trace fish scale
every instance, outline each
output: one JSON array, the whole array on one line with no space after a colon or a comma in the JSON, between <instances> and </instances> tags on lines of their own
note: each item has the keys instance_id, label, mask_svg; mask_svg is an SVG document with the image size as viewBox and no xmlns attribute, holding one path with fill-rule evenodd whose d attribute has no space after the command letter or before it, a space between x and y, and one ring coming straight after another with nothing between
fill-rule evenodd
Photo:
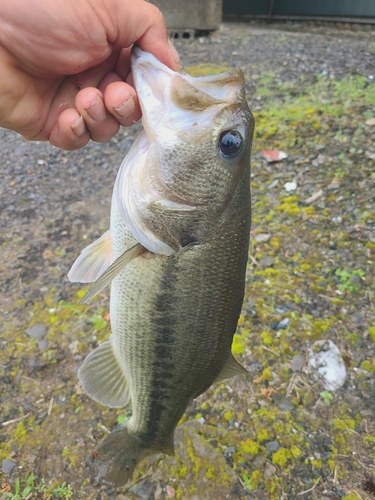
<instances>
[{"instance_id":1,"label":"fish scale","mask_svg":"<svg viewBox=\"0 0 375 500\"><path fill-rule=\"evenodd\" d=\"M247 261L246 257L249 231L249 218L238 221L234 219L244 217L237 209L238 199L243 203L247 193L240 192L233 197L232 218L228 219L228 226L220 237L221 245L217 241L196 247L176 257L156 256L140 257L123 270L113 283L111 294L115 297L111 311L111 325L114 338L124 364L130 385L137 388L132 397L133 416L128 425L150 442L155 437L147 434L150 424L164 420L165 435L159 430L159 439L168 439L182 416L189 401L206 390L214 381L222 370L227 360L232 338L226 332L235 330L243 298L243 271ZM159 372L155 370L155 362L166 359L173 366L160 366ZM159 381L172 379L173 383L161 391ZM165 398L173 403L174 410L172 414L163 404ZM120 251L127 244L120 239L114 243L114 250L118 244ZM243 191L248 181L248 176L239 183L239 191ZM197 275L198 269L200 277L199 281L191 278ZM155 398L160 398L158 407L155 403ZM222 272L217 280L218 268ZM220 293L220 288L225 288L225 293ZM178 293L174 300L172 295Z\"/></svg>"}]
</instances>

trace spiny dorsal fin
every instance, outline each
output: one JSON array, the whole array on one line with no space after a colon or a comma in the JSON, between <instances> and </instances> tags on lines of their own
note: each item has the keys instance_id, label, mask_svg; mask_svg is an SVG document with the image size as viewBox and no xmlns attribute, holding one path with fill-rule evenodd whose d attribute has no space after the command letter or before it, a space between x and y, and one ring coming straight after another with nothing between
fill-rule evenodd
<instances>
[{"instance_id":1,"label":"spiny dorsal fin","mask_svg":"<svg viewBox=\"0 0 375 500\"><path fill-rule=\"evenodd\" d=\"M122 269L134 259L144 253L147 249L142 246L142 245L138 243L132 247L124 252L121 256L116 259L99 279L94 283L91 286L81 301L81 303L86 303L105 288L122 270Z\"/></svg>"},{"instance_id":2,"label":"spiny dorsal fin","mask_svg":"<svg viewBox=\"0 0 375 500\"><path fill-rule=\"evenodd\" d=\"M241 365L241 364L236 361L232 354L230 354L230 356L227 362L222 371L219 375L215 381L215 383L237 375L242 375L250 373Z\"/></svg>"},{"instance_id":3,"label":"spiny dorsal fin","mask_svg":"<svg viewBox=\"0 0 375 500\"><path fill-rule=\"evenodd\" d=\"M112 245L110 231L108 230L98 239L86 247L82 251L74 263L68 274L68 279L72 282L89 283L94 282L108 269L111 264L112 258Z\"/></svg>"}]
</instances>

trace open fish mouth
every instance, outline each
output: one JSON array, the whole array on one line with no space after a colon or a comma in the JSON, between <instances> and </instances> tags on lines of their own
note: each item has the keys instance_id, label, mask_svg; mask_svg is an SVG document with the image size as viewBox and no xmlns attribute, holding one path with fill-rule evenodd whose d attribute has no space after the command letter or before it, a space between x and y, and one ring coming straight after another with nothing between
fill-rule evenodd
<instances>
[{"instance_id":1,"label":"open fish mouth","mask_svg":"<svg viewBox=\"0 0 375 500\"><path fill-rule=\"evenodd\" d=\"M181 67L179 72L173 71L150 54L143 51L138 47L134 47L131 58L132 72L142 112L142 123L148 137L152 140L160 123L173 130L193 126L198 121L200 126L209 126L212 122L213 116L217 110L209 108L222 105L228 102L233 102L238 94L237 88L225 84L233 82L234 77L238 77L238 70L217 75L202 77L191 77Z\"/></svg>"}]
</instances>

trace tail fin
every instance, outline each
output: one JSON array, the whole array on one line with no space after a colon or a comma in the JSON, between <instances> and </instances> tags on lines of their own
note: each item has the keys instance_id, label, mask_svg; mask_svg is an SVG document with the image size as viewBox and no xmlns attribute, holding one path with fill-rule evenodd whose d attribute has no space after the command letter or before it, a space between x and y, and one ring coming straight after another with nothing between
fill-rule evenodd
<instances>
[{"instance_id":1,"label":"tail fin","mask_svg":"<svg viewBox=\"0 0 375 500\"><path fill-rule=\"evenodd\" d=\"M119 487L124 485L132 476L135 468L140 461L148 455L152 454L155 450L146 449L139 439L130 434L125 424L118 427L102 440L85 463L85 468L94 479L111 487Z\"/></svg>"}]
</instances>

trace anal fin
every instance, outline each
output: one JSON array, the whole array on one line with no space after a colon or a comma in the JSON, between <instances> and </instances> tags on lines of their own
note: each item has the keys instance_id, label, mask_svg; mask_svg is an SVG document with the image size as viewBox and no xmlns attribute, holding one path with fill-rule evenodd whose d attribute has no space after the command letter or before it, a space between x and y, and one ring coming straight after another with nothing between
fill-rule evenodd
<instances>
[{"instance_id":1,"label":"anal fin","mask_svg":"<svg viewBox=\"0 0 375 500\"><path fill-rule=\"evenodd\" d=\"M78 371L78 376L81 384L85 392L94 400L104 405L115 408L123 407L130 401L130 389L121 366L115 356L112 343L111 338L101 344L87 356L84 362Z\"/></svg>"},{"instance_id":2,"label":"anal fin","mask_svg":"<svg viewBox=\"0 0 375 500\"><path fill-rule=\"evenodd\" d=\"M215 381L215 383L235 376L238 375L245 375L249 373L233 356L231 353L230 356L227 362L222 371L219 375Z\"/></svg>"}]
</instances>

